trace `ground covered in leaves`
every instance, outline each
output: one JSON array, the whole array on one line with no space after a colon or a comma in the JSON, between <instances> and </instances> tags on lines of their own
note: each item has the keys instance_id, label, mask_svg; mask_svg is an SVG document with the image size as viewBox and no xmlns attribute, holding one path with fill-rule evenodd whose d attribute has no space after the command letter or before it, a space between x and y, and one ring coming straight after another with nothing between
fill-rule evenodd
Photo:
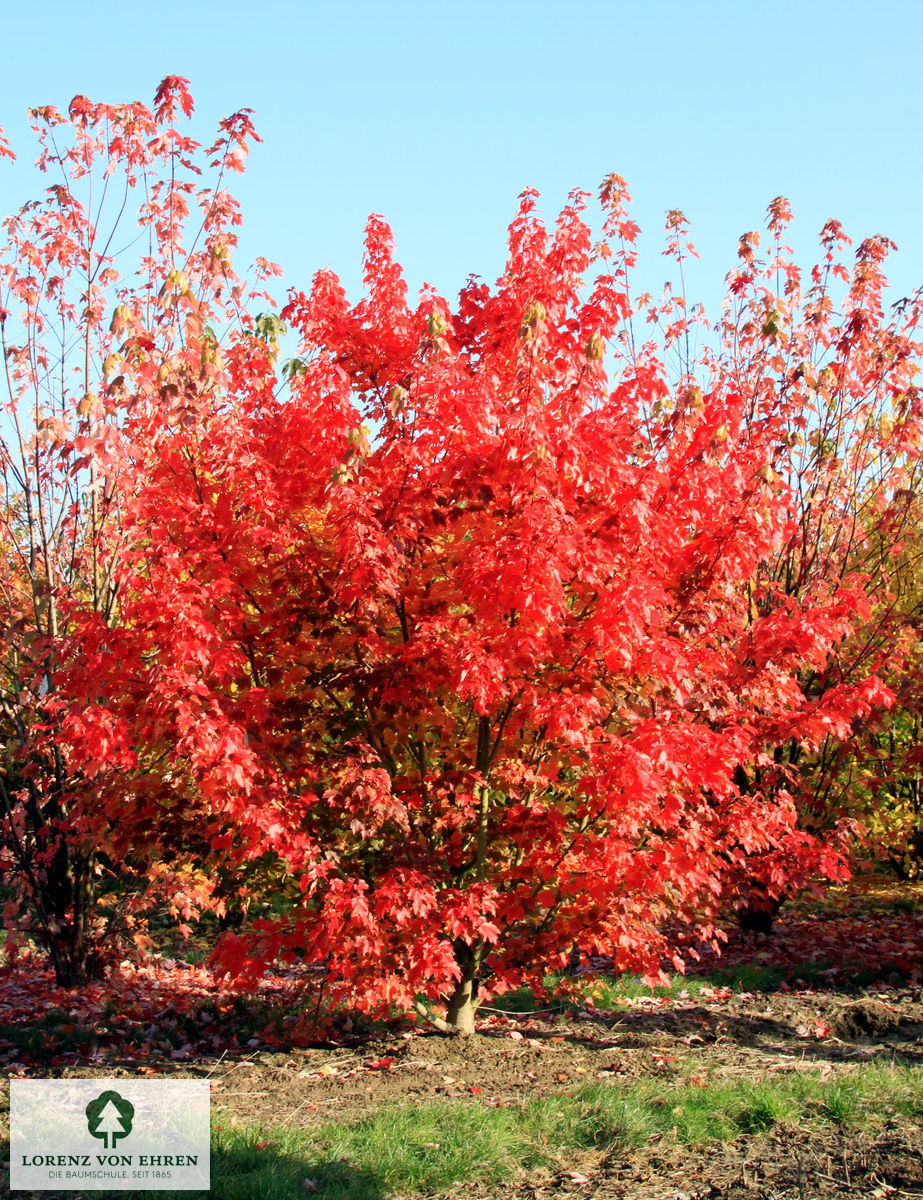
<instances>
[{"instance_id":1,"label":"ground covered in leaves","mask_svg":"<svg viewBox=\"0 0 923 1200\"><path fill-rule=\"evenodd\" d=\"M322 1043L313 1042L304 1004L308 983L295 972L268 980L259 996L244 998L219 989L205 968L163 958L120 971L104 984L80 994L56 992L40 970L9 970L0 980L0 1053L8 1077L170 1075L210 1078L216 1139L252 1129L254 1152L271 1155L282 1137L296 1133L320 1148L332 1127L359 1124L390 1105L452 1106L462 1124L487 1109L523 1113L541 1099L599 1105L611 1088L637 1099L649 1091L657 1128L632 1142L604 1140L561 1153L552 1145L495 1179L478 1172L408 1192L356 1183L356 1195L388 1197L419 1195L536 1200L562 1195L682 1200L731 1197L923 1196L923 1133L917 1108L879 1106L868 1122L855 1107L854 1086L869 1074L900 1071L923 1102L923 996L917 966L923 959L923 919L919 912L869 908L848 917L836 910L784 917L774 937L732 938L722 962L726 983L707 962L701 973L656 994L640 986L626 987L601 973L580 979L572 996L550 996L543 1011L517 1011L527 1000L517 995L485 1012L474 1038L449 1037L411 1022L373 1028L342 1020ZM766 1084L712 1136L695 1135L689 1097ZM808 1081L823 1087L792 1120L765 1099ZM350 1195L349 1177L333 1192L308 1162L300 1182L302 1194ZM421 1143L429 1155L439 1155L439 1141ZM810 1120L812 1103L824 1121Z\"/></svg>"}]
</instances>

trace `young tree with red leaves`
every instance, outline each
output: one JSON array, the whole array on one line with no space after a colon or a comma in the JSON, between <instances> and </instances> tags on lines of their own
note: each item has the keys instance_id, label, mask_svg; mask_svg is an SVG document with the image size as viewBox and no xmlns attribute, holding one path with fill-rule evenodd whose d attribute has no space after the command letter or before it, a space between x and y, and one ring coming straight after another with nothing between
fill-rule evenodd
<instances>
[{"instance_id":1,"label":"young tree with red leaves","mask_svg":"<svg viewBox=\"0 0 923 1200\"><path fill-rule=\"evenodd\" d=\"M881 236L862 241L850 266L842 253L849 241L836 221L827 221L822 234L823 260L804 281L783 240L791 212L781 197L769 209L769 253L761 259L757 232L740 239L740 265L729 277L729 297L722 328L720 369L767 391L789 396L786 434L773 467L784 480L788 530L773 557L760 568L762 613L823 602L835 586L851 587L857 599L856 617L849 635L827 659L808 659L797 674L798 688L808 707L826 704L839 693L845 698L842 714L812 737L795 736L776 745L771 766L740 771L741 787L762 790L785 786L795 795L800 822L783 843L748 860L739 877L744 924L765 930L782 899L806 886L818 865L812 847L840 839L845 847L853 817L874 825L881 798L868 788L869 765L880 758L875 744L906 722L881 703L855 717L855 690L877 677L888 683L901 708L913 707L915 626L921 608L916 578L921 406L915 381L921 356L921 296L900 302L887 317L883 309L884 261L893 244Z\"/></svg>"},{"instance_id":2,"label":"young tree with red leaves","mask_svg":"<svg viewBox=\"0 0 923 1200\"><path fill-rule=\"evenodd\" d=\"M208 896L208 880L192 869L194 837L186 813L163 799L155 742L141 748L114 718L120 685L111 672L98 679L84 668L106 631L122 621L118 579L123 555L122 512L136 458L124 436L137 409L154 414L162 432L187 422L223 383L218 337L211 325L245 319L243 287L230 268L239 208L224 188L228 172L241 169L253 131L247 109L222 122L218 140L204 153L179 127L193 106L185 79L169 77L159 86L152 111L140 104L104 105L76 96L65 115L48 106L31 111L40 147L39 167L50 179L45 196L4 221L5 241L0 250L0 330L5 367L0 457L5 496L0 511L0 568L3 744L0 771L3 873L10 890L5 915L9 950L25 932L49 951L59 984L78 984L99 969L152 891L187 913ZM84 737L87 706L96 712L92 730Z\"/></svg>"},{"instance_id":3,"label":"young tree with red leaves","mask_svg":"<svg viewBox=\"0 0 923 1200\"><path fill-rule=\"evenodd\" d=\"M527 191L511 228L507 269L493 290L472 279L454 309L428 288L412 310L386 223L374 216L367 227L364 300L351 307L333 273L320 271L309 294L293 293L284 316L304 338L287 395L276 387L274 325L238 339L228 357L225 403L201 406L166 432L153 411L132 416L125 430L139 453L132 496L123 513L122 621L83 667L111 679L120 706L84 712L85 725L115 717L121 738L162 749L167 787L194 796L214 851L242 863L271 852L284 863L301 896L286 914L225 938L218 955L230 971L246 974L280 955L325 964L329 998L379 1012L445 1000L448 1026L470 1031L478 1003L565 960L570 945L614 954L617 965L657 977L664 956L682 949L665 932L674 917L707 938L730 868L784 844L797 820L791 791L740 785L740 772L772 767L777 746L813 744L888 697L871 677L806 696L800 673L824 665L863 613L864 597L848 575L780 603L770 570L791 538L791 488L783 472L801 390L735 367L730 343L669 382L664 356L684 347L688 320L674 310L662 344L638 344L629 287L635 232L621 179L603 184L603 239L594 246L578 192L548 233ZM839 858L801 835L816 864L835 871ZM775 347L774 324L767 314L754 339Z\"/></svg>"}]
</instances>

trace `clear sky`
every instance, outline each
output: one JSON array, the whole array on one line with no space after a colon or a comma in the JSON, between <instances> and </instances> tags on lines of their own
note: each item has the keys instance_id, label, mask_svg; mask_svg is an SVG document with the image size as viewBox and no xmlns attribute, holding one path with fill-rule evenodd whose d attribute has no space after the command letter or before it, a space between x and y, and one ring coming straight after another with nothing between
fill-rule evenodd
<instances>
[{"instance_id":1,"label":"clear sky","mask_svg":"<svg viewBox=\"0 0 923 1200\"><path fill-rule=\"evenodd\" d=\"M405 3L169 0L150 5L0 0L0 120L22 162L0 168L0 213L10 212L35 185L21 160L33 157L25 109L45 102L64 107L78 91L100 101L150 100L164 74L188 76L197 107L193 136L207 140L219 115L250 105L263 140L236 191L246 210L245 252L281 261L289 283L306 286L315 268L330 264L356 294L364 219L373 210L390 220L412 289L427 280L452 297L471 272L493 279L502 267L505 231L523 186L537 186L550 219L574 186L593 191L611 170L627 178L644 236L642 284L659 289L668 272L659 254L665 209L682 208L701 256L688 288L714 311L741 232L760 226L768 202L781 192L791 200L796 218L792 240L802 261L811 256L822 221L836 215L856 242L870 233L885 232L900 246L889 272L898 293L923 283L923 89L919 56L923 38L923 6L918 0L721 2L548 3L544 0Z\"/></svg>"}]
</instances>

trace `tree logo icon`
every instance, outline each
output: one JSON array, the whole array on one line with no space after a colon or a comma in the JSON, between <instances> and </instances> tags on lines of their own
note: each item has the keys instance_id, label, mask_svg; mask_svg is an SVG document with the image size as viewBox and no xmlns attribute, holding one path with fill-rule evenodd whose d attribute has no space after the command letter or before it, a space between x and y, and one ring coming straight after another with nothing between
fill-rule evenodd
<instances>
[{"instance_id":1,"label":"tree logo icon","mask_svg":"<svg viewBox=\"0 0 923 1200\"><path fill-rule=\"evenodd\" d=\"M118 1139L123 1139L131 1133L134 1113L134 1106L114 1090L106 1090L86 1105L86 1113L89 1133L94 1137L103 1139L105 1149L113 1149Z\"/></svg>"}]
</instances>

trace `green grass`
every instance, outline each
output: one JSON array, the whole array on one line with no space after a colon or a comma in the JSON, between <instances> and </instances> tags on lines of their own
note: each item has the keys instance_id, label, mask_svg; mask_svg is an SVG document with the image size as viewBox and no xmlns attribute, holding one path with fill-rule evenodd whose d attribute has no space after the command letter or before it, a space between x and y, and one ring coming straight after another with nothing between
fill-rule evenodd
<instances>
[{"instance_id":1,"label":"green grass","mask_svg":"<svg viewBox=\"0 0 923 1200\"><path fill-rule=\"evenodd\" d=\"M515 1015L568 1009L590 1001L599 1010L615 1009L627 1000L648 997L678 999L681 993L694 1000L702 998L708 989L728 988L735 992L755 993L776 991L783 983L799 986L829 988L831 964L825 961L802 964L795 968L764 964L742 963L731 967L688 976L677 973L670 975L668 984L651 987L637 975L627 974L615 977L599 975L565 976L560 974L548 975L544 981L545 995L538 998L528 986L509 992L483 1008L483 1013L500 1012ZM887 976L887 972L845 966L840 974L856 987Z\"/></svg>"},{"instance_id":2,"label":"green grass","mask_svg":"<svg viewBox=\"0 0 923 1200\"><path fill-rule=\"evenodd\" d=\"M622 1001L644 997L677 998L681 992L688 992L690 999L699 997L704 987L725 986L708 977L687 978L678 974L671 975L669 984L656 986L652 988L636 975L626 974L613 978L588 976L578 984L579 989L599 1009L617 1008Z\"/></svg>"},{"instance_id":3,"label":"green grass","mask_svg":"<svg viewBox=\"0 0 923 1200\"><path fill-rule=\"evenodd\" d=\"M674 973L670 976L669 983L652 988L637 975L625 974L615 977L592 975L570 977L557 974L547 976L543 982L547 996L538 999L530 988L525 987L506 993L484 1008L484 1012L497 1011L514 1014L570 1008L590 1000L597 1009L615 1008L626 1000L650 996L675 999L685 992L691 1000L701 997L704 989L729 988L738 992L774 991L791 973L782 967L753 964L741 964L733 968L689 976ZM821 963L799 976L805 983L827 982L823 974L826 964Z\"/></svg>"},{"instance_id":4,"label":"green grass","mask_svg":"<svg viewBox=\"0 0 923 1200\"><path fill-rule=\"evenodd\" d=\"M694 1073L695 1062L690 1059L686 1075L675 1079L598 1082L573 1093L533 1099L522 1106L498 1108L476 1101L432 1101L421 1104L381 1105L361 1118L272 1131L214 1127L211 1200L291 1200L313 1194L325 1200L384 1200L388 1196L416 1197L440 1192L463 1180L496 1185L519 1170L564 1166L575 1153L588 1150L634 1152L665 1138L691 1146L761 1134L779 1124L824 1130L870 1127L899 1115L918 1122L923 1116L923 1069L869 1065L823 1081L815 1070L752 1078L702 1078ZM193 1193L151 1193L151 1200L191 1200ZM304 1188L305 1179L317 1184L316 1192Z\"/></svg>"},{"instance_id":5,"label":"green grass","mask_svg":"<svg viewBox=\"0 0 923 1200\"><path fill-rule=\"evenodd\" d=\"M537 998L532 988L525 986L508 991L484 1006L479 1011L486 1015L495 1012L514 1015L528 1015L535 1012L563 1011L574 1006L574 999L561 988L562 976L550 973L543 981L547 996Z\"/></svg>"}]
</instances>

